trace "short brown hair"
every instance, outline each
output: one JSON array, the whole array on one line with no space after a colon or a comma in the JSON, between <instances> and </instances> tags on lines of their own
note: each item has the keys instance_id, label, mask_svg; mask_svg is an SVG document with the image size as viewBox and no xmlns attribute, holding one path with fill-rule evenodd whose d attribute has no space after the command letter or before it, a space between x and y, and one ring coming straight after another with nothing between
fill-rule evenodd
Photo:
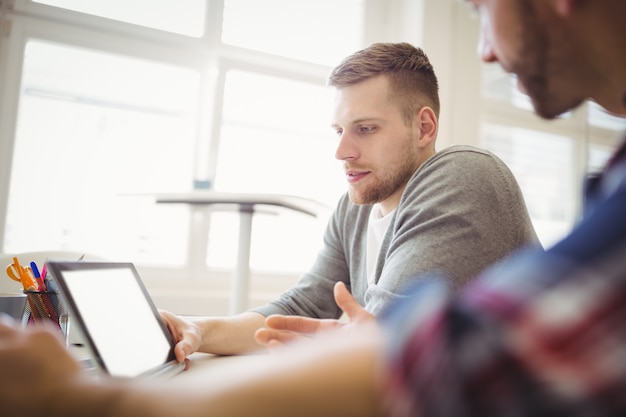
<instances>
[{"instance_id":1,"label":"short brown hair","mask_svg":"<svg viewBox=\"0 0 626 417\"><path fill-rule=\"evenodd\" d=\"M406 120L410 122L417 111L425 106L431 107L438 118L440 109L437 77L428 58L422 50L408 43L375 43L364 49L358 51L344 59L340 64L331 71L328 80L328 85L339 88L355 84L375 76L384 75L388 77L394 100L397 100Z\"/></svg>"}]
</instances>

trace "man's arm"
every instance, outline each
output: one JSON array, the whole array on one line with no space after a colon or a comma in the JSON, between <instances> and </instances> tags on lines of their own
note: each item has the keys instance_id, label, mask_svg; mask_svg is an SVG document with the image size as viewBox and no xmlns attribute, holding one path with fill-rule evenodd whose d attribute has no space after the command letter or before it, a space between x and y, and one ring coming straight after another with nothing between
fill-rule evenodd
<instances>
[{"instance_id":1,"label":"man's arm","mask_svg":"<svg viewBox=\"0 0 626 417\"><path fill-rule=\"evenodd\" d=\"M196 351L221 355L229 355L249 353L262 348L256 341L254 337L256 330L264 326L265 316L255 312L245 312L234 316L224 317L208 317L184 319L166 311L160 311L161 316L177 344L175 350L177 360L182 361L192 353Z\"/></svg>"},{"instance_id":2,"label":"man's arm","mask_svg":"<svg viewBox=\"0 0 626 417\"><path fill-rule=\"evenodd\" d=\"M25 330L0 322L0 403L8 415L33 416L77 416L154 417L239 416L304 417L336 415L362 417L379 415L380 383L382 338L375 327L361 329L353 335L328 335L303 344L295 344L275 355L262 355L257 358L263 361L258 367L230 375L218 384L183 384L147 382L136 379L122 380L105 378L97 381L85 377L53 331L35 327Z\"/></svg>"},{"instance_id":3,"label":"man's arm","mask_svg":"<svg viewBox=\"0 0 626 417\"><path fill-rule=\"evenodd\" d=\"M149 390L127 391L112 416L164 416L190 417L194 416L245 417L253 416L290 417L325 417L335 415L364 417L380 415L379 391L380 379L381 338L376 328L358 331L354 336L334 335L291 345L271 355L259 357L264 363L241 374L232 374L218 385L199 385L179 387L173 392L170 387L160 393Z\"/></svg>"}]
</instances>

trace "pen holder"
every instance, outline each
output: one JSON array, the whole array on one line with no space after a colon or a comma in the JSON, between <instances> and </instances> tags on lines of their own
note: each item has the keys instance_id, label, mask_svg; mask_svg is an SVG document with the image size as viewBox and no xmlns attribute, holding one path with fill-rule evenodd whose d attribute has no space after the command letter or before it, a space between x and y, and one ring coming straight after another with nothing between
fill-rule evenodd
<instances>
[{"instance_id":1,"label":"pen holder","mask_svg":"<svg viewBox=\"0 0 626 417\"><path fill-rule=\"evenodd\" d=\"M45 322L45 321L53 323L60 331L67 347L68 341L70 323L68 312L61 300L58 293L53 291L46 291L24 290L27 297L27 301L22 318L22 326L26 326L31 324Z\"/></svg>"}]
</instances>

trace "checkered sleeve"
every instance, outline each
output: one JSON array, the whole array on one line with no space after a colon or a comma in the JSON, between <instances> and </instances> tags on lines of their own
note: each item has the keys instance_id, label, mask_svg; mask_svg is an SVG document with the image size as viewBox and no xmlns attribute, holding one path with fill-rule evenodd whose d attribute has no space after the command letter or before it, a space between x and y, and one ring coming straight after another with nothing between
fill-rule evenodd
<instances>
[{"instance_id":1,"label":"checkered sleeve","mask_svg":"<svg viewBox=\"0 0 626 417\"><path fill-rule=\"evenodd\" d=\"M548 251L527 251L491 268L460 294L453 296L439 280L433 280L411 290L409 297L389 314L384 324L393 336L388 353L389 372L386 384L385 405L390 416L609 416L626 415L626 278L626 222L622 219L626 209L626 197L622 192L620 205L610 204L610 210L599 209L564 241Z\"/></svg>"}]
</instances>

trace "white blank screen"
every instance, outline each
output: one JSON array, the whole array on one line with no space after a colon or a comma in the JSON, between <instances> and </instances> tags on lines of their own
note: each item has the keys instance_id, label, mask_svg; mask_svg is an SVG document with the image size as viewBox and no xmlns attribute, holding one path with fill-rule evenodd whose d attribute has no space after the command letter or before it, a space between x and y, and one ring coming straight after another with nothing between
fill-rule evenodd
<instances>
[{"instance_id":1,"label":"white blank screen","mask_svg":"<svg viewBox=\"0 0 626 417\"><path fill-rule=\"evenodd\" d=\"M131 270L126 268L63 271L67 288L86 327L85 332L89 334L104 364L111 375L133 377L166 362L170 349L170 345L150 304Z\"/></svg>"}]
</instances>

